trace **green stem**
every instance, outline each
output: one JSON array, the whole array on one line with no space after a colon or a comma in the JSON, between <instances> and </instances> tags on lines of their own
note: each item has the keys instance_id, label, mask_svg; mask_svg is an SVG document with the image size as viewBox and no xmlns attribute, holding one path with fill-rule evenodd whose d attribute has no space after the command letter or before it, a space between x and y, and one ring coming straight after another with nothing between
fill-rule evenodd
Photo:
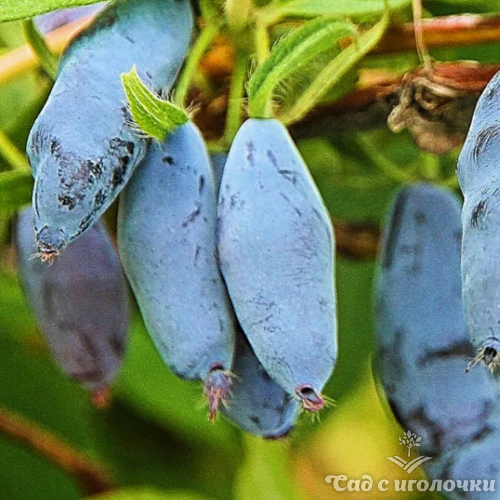
<instances>
[{"instance_id":1,"label":"green stem","mask_svg":"<svg viewBox=\"0 0 500 500\"><path fill-rule=\"evenodd\" d=\"M39 33L32 20L24 20L23 25L24 35L26 40L37 57L44 71L55 81L58 65L58 58L50 49L47 45L42 35Z\"/></svg>"},{"instance_id":2,"label":"green stem","mask_svg":"<svg viewBox=\"0 0 500 500\"><path fill-rule=\"evenodd\" d=\"M385 176L399 183L407 184L415 181L414 177L401 169L396 165L383 156L370 140L365 137L358 137L357 142L366 155L367 155L375 167L379 169Z\"/></svg>"},{"instance_id":3,"label":"green stem","mask_svg":"<svg viewBox=\"0 0 500 500\"><path fill-rule=\"evenodd\" d=\"M266 25L261 23L257 23L255 29L255 49L257 62L259 65L266 61L270 54L270 42L269 33Z\"/></svg>"},{"instance_id":4,"label":"green stem","mask_svg":"<svg viewBox=\"0 0 500 500\"><path fill-rule=\"evenodd\" d=\"M0 154L9 164L13 170L23 171L29 171L30 169L29 165L25 157L17 148L14 144L4 132L0 129Z\"/></svg>"},{"instance_id":5,"label":"green stem","mask_svg":"<svg viewBox=\"0 0 500 500\"><path fill-rule=\"evenodd\" d=\"M432 65L432 61L429 54L425 44L423 36L422 21L422 0L412 0L413 22L414 25L415 41L418 53L425 70L430 71Z\"/></svg>"},{"instance_id":6,"label":"green stem","mask_svg":"<svg viewBox=\"0 0 500 500\"><path fill-rule=\"evenodd\" d=\"M225 10L227 22L231 30L238 31L242 29L248 22L253 8L253 0L226 0L225 5Z\"/></svg>"},{"instance_id":7,"label":"green stem","mask_svg":"<svg viewBox=\"0 0 500 500\"><path fill-rule=\"evenodd\" d=\"M216 18L219 14L219 10L215 4L214 0L200 0L199 5L202 17L207 21Z\"/></svg>"},{"instance_id":8,"label":"green stem","mask_svg":"<svg viewBox=\"0 0 500 500\"><path fill-rule=\"evenodd\" d=\"M247 75L249 66L250 58L248 53L244 51L237 51L236 56L235 67L232 76L230 88L225 130L224 135L224 141L228 147L232 142L242 122L242 102L245 95L245 84L247 80Z\"/></svg>"},{"instance_id":9,"label":"green stem","mask_svg":"<svg viewBox=\"0 0 500 500\"><path fill-rule=\"evenodd\" d=\"M332 176L329 180L332 185L336 185L344 188L356 190L373 190L388 186L393 185L394 181L384 176L376 175L378 176L370 175L351 175L344 176Z\"/></svg>"},{"instance_id":10,"label":"green stem","mask_svg":"<svg viewBox=\"0 0 500 500\"><path fill-rule=\"evenodd\" d=\"M427 180L437 181L440 176L440 166L439 159L436 155L429 153L421 153L421 157L419 163L420 176Z\"/></svg>"},{"instance_id":11,"label":"green stem","mask_svg":"<svg viewBox=\"0 0 500 500\"><path fill-rule=\"evenodd\" d=\"M197 70L199 62L212 42L219 32L221 26L217 23L210 23L201 32L190 52L190 54L186 61L184 68L177 84L174 99L174 103L180 106L184 106L188 93L189 89Z\"/></svg>"}]
</instances>

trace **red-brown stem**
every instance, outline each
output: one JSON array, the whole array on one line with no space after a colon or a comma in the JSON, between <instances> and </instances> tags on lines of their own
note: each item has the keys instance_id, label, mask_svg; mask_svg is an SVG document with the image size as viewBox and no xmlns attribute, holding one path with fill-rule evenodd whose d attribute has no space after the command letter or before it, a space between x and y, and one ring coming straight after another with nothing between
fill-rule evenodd
<instances>
[{"instance_id":1,"label":"red-brown stem","mask_svg":"<svg viewBox=\"0 0 500 500\"><path fill-rule=\"evenodd\" d=\"M422 20L421 25L423 41L428 49L431 48L475 45L500 41L500 16L484 16L465 14L465 15L441 17ZM416 50L415 33L414 23L406 23L399 26L394 26L389 29L372 53L389 53Z\"/></svg>"},{"instance_id":2,"label":"red-brown stem","mask_svg":"<svg viewBox=\"0 0 500 500\"><path fill-rule=\"evenodd\" d=\"M93 495L105 492L114 488L107 470L100 464L91 459L52 433L46 430L24 417L4 408L0 408L0 432L32 449L73 477L85 495Z\"/></svg>"}]
</instances>

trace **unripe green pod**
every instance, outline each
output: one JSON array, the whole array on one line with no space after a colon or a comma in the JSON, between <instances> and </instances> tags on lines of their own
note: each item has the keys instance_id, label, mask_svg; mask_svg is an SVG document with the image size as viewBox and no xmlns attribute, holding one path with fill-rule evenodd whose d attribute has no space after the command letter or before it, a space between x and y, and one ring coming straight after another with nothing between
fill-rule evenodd
<instances>
[{"instance_id":1,"label":"unripe green pod","mask_svg":"<svg viewBox=\"0 0 500 500\"><path fill-rule=\"evenodd\" d=\"M233 371L234 375L233 385L226 403L221 409L222 413L242 429L253 434L269 439L277 439L286 437L292 430L300 407L297 401L283 390L267 373L255 355L243 332L239 330L237 334L237 346Z\"/></svg>"},{"instance_id":2,"label":"unripe green pod","mask_svg":"<svg viewBox=\"0 0 500 500\"><path fill-rule=\"evenodd\" d=\"M258 358L271 377L290 394L300 399L304 408L316 412L325 405L321 392L333 369L336 358L336 313L334 279L334 241L330 219L312 179L285 127L276 120L249 119L242 125L233 142L225 166L219 194L218 219L218 248L221 267L237 317Z\"/></svg>"},{"instance_id":3,"label":"unripe green pod","mask_svg":"<svg viewBox=\"0 0 500 500\"><path fill-rule=\"evenodd\" d=\"M32 209L27 209L19 213L16 225L16 245L18 253L18 268L25 293L42 331L57 362L69 377L86 386L98 400L112 382L123 360L128 322L128 299L126 285L116 251L104 227L98 222L81 238L69 245L66 252L49 265L32 258L36 250L35 237L32 225Z\"/></svg>"},{"instance_id":4,"label":"unripe green pod","mask_svg":"<svg viewBox=\"0 0 500 500\"><path fill-rule=\"evenodd\" d=\"M498 140L500 129L498 118L500 110L499 90L500 86L500 73L497 73L483 92L477 104L469 131L458 161L457 173L464 200L462 215L463 232L462 253L462 281L465 316L470 339L477 353L475 361L483 360L492 370L500 361L500 307L500 286L498 276L500 272L500 265L494 250L498 245L498 234L500 230L500 210L498 200L500 193L500 171L497 166L499 153Z\"/></svg>"},{"instance_id":5,"label":"unripe green pod","mask_svg":"<svg viewBox=\"0 0 500 500\"><path fill-rule=\"evenodd\" d=\"M218 405L227 395L234 352L235 334L234 317L229 299L215 257L216 200L210 163L203 139L191 121L177 129L161 144L153 144L144 160L121 197L119 211L119 248L124 267L139 304L146 326L166 364L177 374L183 378L203 380L210 405L210 416L214 417Z\"/></svg>"},{"instance_id":6,"label":"unripe green pod","mask_svg":"<svg viewBox=\"0 0 500 500\"><path fill-rule=\"evenodd\" d=\"M465 458L485 433L492 432L492 439L500 440L500 393L496 382L484 365L468 374L464 373L473 350L468 340L462 306L460 266L461 225L459 204L455 197L447 191L427 185L415 185L399 191L393 204L384 239L376 290L377 316L377 367L386 396L395 415L405 430L410 430L421 437L420 454L437 458L425 463L431 478L442 479L468 479L468 476L446 476L432 465L452 451L457 459ZM486 452L482 460L484 466L495 463L496 458Z\"/></svg>"},{"instance_id":7,"label":"unripe green pod","mask_svg":"<svg viewBox=\"0 0 500 500\"><path fill-rule=\"evenodd\" d=\"M130 177L135 167L145 154L149 142L132 124L125 102L125 94L122 87L121 74L130 71L134 64L142 78L154 92L168 91L172 86L189 46L193 21L189 0L118 0L99 14L93 24L74 39L62 57L56 82L46 103L31 131L28 141L27 151L35 178L35 186L33 195L34 221L39 252L42 258L49 260L93 224L113 201Z\"/></svg>"}]
</instances>

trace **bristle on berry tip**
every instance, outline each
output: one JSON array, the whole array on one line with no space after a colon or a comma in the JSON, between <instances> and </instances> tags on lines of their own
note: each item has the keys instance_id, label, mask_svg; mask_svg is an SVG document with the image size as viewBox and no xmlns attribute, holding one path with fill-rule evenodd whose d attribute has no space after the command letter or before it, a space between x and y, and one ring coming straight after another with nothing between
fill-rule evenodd
<instances>
[{"instance_id":1,"label":"bristle on berry tip","mask_svg":"<svg viewBox=\"0 0 500 500\"><path fill-rule=\"evenodd\" d=\"M209 409L208 417L209 421L215 421L221 404L225 404L231 390L233 375L228 371L224 370L220 364L211 369L205 382L204 383L204 394L207 400Z\"/></svg>"}]
</instances>

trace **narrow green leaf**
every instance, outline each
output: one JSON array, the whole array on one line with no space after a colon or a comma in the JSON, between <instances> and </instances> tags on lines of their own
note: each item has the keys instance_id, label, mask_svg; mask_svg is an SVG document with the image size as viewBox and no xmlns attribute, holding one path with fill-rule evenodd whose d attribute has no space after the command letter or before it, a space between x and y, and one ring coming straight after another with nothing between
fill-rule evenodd
<instances>
[{"instance_id":1,"label":"narrow green leaf","mask_svg":"<svg viewBox=\"0 0 500 500\"><path fill-rule=\"evenodd\" d=\"M28 171L10 171L6 172L0 173L0 214L7 214L12 213L30 202L33 185L33 179L31 175Z\"/></svg>"},{"instance_id":2,"label":"narrow green leaf","mask_svg":"<svg viewBox=\"0 0 500 500\"><path fill-rule=\"evenodd\" d=\"M161 99L147 88L140 78L134 66L130 72L122 74L122 82L128 101L133 119L144 133L159 140L163 140L167 134L171 132L177 127L185 123L189 120L188 114L182 109L167 101Z\"/></svg>"},{"instance_id":3,"label":"narrow green leaf","mask_svg":"<svg viewBox=\"0 0 500 500\"><path fill-rule=\"evenodd\" d=\"M274 46L269 57L253 74L248 85L249 111L250 116L258 118L268 118L272 116L273 100L276 90L291 74L296 74L313 59L323 52L329 50L344 37L354 34L354 29L352 25L344 21L333 21L329 18L320 18L309 22L293 31Z\"/></svg>"},{"instance_id":4,"label":"narrow green leaf","mask_svg":"<svg viewBox=\"0 0 500 500\"><path fill-rule=\"evenodd\" d=\"M296 18L310 18L325 15L343 17L348 17L356 21L372 21L381 17L385 10L384 0L312 0L291 0L283 2L274 3L262 10L261 16L263 21L269 24L274 24L287 17ZM411 0L389 0L390 11L397 11L407 9L411 6Z\"/></svg>"},{"instance_id":5,"label":"narrow green leaf","mask_svg":"<svg viewBox=\"0 0 500 500\"><path fill-rule=\"evenodd\" d=\"M279 117L282 122L288 124L298 121L306 115L345 74L350 70L378 43L389 24L389 13L386 12L379 23L362 35L357 40L344 50L323 69L305 92L300 96L292 107L284 115Z\"/></svg>"},{"instance_id":6,"label":"narrow green leaf","mask_svg":"<svg viewBox=\"0 0 500 500\"><path fill-rule=\"evenodd\" d=\"M58 66L58 58L50 49L47 45L44 39L35 26L32 20L23 21L24 34L27 41L38 58L43 69L53 80L55 80Z\"/></svg>"},{"instance_id":7,"label":"narrow green leaf","mask_svg":"<svg viewBox=\"0 0 500 500\"><path fill-rule=\"evenodd\" d=\"M100 2L101 0L0 0L0 22L24 19L28 19L38 15L58 9L88 5Z\"/></svg>"}]
</instances>

